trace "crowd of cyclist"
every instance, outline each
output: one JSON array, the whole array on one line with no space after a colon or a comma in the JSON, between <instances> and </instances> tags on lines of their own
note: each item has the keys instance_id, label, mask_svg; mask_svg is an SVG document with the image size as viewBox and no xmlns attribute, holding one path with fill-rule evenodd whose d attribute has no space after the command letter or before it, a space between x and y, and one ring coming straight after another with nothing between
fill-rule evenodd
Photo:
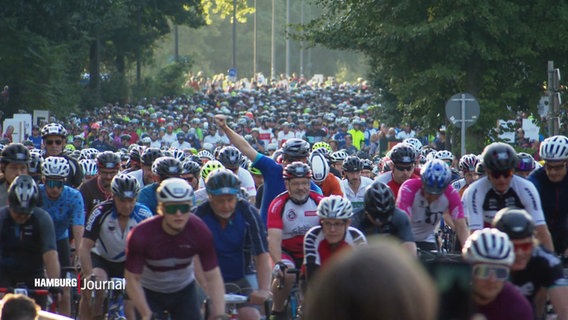
<instances>
[{"instance_id":1,"label":"crowd of cyclist","mask_svg":"<svg viewBox=\"0 0 568 320\"><path fill-rule=\"evenodd\" d=\"M564 278L562 260L568 253L568 209L562 198L568 194L568 137L552 136L540 143L539 163L529 154L516 152L510 145L498 142L487 145L481 155L467 154L457 158L449 150L432 148L413 136L410 126L383 136L366 114L372 99L362 87L346 90L299 91L292 95L301 109L287 112L279 122L270 113L292 107L292 101L279 99L280 91L245 91L217 95L205 93L138 107L108 106L90 117L70 117L71 123L52 122L36 128L27 142L2 145L0 192L0 287L12 287L21 282L32 288L37 277L60 278L64 267L80 265L83 277L103 280L115 277L126 278L129 300L125 307L127 317L148 319L167 311L172 319L197 318L204 295L210 298L209 319L224 319L224 293L247 294L249 301L239 306L239 319L259 319L264 310L258 306L271 299L270 319L288 319L286 301L298 278L309 303L309 284L325 263L340 250L366 245L374 235L387 234L399 239L401 249L416 257L424 252L453 253L463 252L463 260L472 264L472 305L489 319L528 319L545 317L547 299L560 319L568 319L568 281ZM92 301L87 290L83 292L79 310L81 320L103 318L103 291ZM69 289L50 288L56 294L62 294L61 313L70 315ZM315 115L323 104L335 112ZM300 277L285 270L300 269Z\"/></svg>"}]
</instances>

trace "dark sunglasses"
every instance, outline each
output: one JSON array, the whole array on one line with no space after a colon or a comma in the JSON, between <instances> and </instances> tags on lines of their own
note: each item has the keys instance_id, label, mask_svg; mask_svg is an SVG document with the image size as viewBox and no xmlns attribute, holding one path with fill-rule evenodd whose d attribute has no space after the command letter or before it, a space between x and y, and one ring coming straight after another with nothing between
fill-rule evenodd
<instances>
[{"instance_id":1,"label":"dark sunglasses","mask_svg":"<svg viewBox=\"0 0 568 320\"><path fill-rule=\"evenodd\" d=\"M64 185L64 181L60 180L46 180L46 186L50 188L62 188Z\"/></svg>"},{"instance_id":2,"label":"dark sunglasses","mask_svg":"<svg viewBox=\"0 0 568 320\"><path fill-rule=\"evenodd\" d=\"M177 214L178 210L181 212L179 213L186 214L190 212L190 210L191 206L188 204L167 204L169 205L164 205L164 210L166 214L170 214L174 215Z\"/></svg>"},{"instance_id":3,"label":"dark sunglasses","mask_svg":"<svg viewBox=\"0 0 568 320\"><path fill-rule=\"evenodd\" d=\"M508 178L513 175L513 170L503 170L499 171L491 171L490 174L494 179L499 179L502 175L504 178Z\"/></svg>"},{"instance_id":4,"label":"dark sunglasses","mask_svg":"<svg viewBox=\"0 0 568 320\"><path fill-rule=\"evenodd\" d=\"M395 165L395 168L399 171L411 171L415 168L414 167L413 165L407 166L403 166Z\"/></svg>"},{"instance_id":5,"label":"dark sunglasses","mask_svg":"<svg viewBox=\"0 0 568 320\"><path fill-rule=\"evenodd\" d=\"M53 145L55 143L56 145L60 145L64 142L61 140L46 140L46 144L49 145Z\"/></svg>"}]
</instances>

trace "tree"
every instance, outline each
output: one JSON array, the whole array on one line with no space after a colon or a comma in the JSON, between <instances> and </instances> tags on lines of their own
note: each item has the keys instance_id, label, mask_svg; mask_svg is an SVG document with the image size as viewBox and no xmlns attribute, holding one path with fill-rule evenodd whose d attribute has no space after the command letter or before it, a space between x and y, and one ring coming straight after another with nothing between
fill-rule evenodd
<instances>
[{"instance_id":1,"label":"tree","mask_svg":"<svg viewBox=\"0 0 568 320\"><path fill-rule=\"evenodd\" d=\"M520 0L496 1L483 0L477 1L352 0L337 1L331 0L315 0L324 12L320 17L301 27L296 36L333 48L357 50L367 55L371 62L372 76L375 84L380 84L384 90L396 98L396 108L408 120L412 120L434 131L443 121L445 100L457 92L468 92L477 97L481 105L480 120L468 131L481 138L495 124L495 120L512 117L506 106L513 106L513 111L520 110L532 111L542 93L540 85L546 78L546 62L551 59L561 68L567 64L568 44L565 40L568 23L568 5L547 0L529 1ZM471 151L478 151L486 141L482 139L468 139L479 143Z\"/></svg>"}]
</instances>

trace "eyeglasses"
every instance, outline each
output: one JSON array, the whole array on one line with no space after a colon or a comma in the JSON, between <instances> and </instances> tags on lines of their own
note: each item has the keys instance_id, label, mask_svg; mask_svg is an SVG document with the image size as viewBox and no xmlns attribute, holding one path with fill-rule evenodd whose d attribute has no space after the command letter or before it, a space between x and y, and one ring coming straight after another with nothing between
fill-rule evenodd
<instances>
[{"instance_id":1,"label":"eyeglasses","mask_svg":"<svg viewBox=\"0 0 568 320\"><path fill-rule=\"evenodd\" d=\"M49 145L53 145L55 143L57 145L61 145L63 142L63 140L46 140L46 144Z\"/></svg>"},{"instance_id":2,"label":"eyeglasses","mask_svg":"<svg viewBox=\"0 0 568 320\"><path fill-rule=\"evenodd\" d=\"M393 166L397 169L395 170L402 171L411 171L415 168L414 167L413 165L407 166L400 166L395 164L395 166Z\"/></svg>"},{"instance_id":3,"label":"eyeglasses","mask_svg":"<svg viewBox=\"0 0 568 320\"><path fill-rule=\"evenodd\" d=\"M334 229L339 229L345 227L346 223L345 221L329 222L331 221L323 221L322 224L324 228L329 229L336 228Z\"/></svg>"},{"instance_id":4,"label":"eyeglasses","mask_svg":"<svg viewBox=\"0 0 568 320\"><path fill-rule=\"evenodd\" d=\"M513 175L513 170L499 170L497 171L491 171L490 174L494 179L498 179L502 176L506 179Z\"/></svg>"},{"instance_id":5,"label":"eyeglasses","mask_svg":"<svg viewBox=\"0 0 568 320\"><path fill-rule=\"evenodd\" d=\"M164 210L166 214L170 214L173 215L177 214L178 211L180 211L180 213L185 214L189 213L190 211L191 206L188 204L166 204L168 205L164 205Z\"/></svg>"},{"instance_id":6,"label":"eyeglasses","mask_svg":"<svg viewBox=\"0 0 568 320\"><path fill-rule=\"evenodd\" d=\"M473 266L472 273L475 278L482 279L488 279L492 274L496 280L504 281L508 279L509 275L509 268L504 266L496 265L482 264L478 264Z\"/></svg>"},{"instance_id":7,"label":"eyeglasses","mask_svg":"<svg viewBox=\"0 0 568 320\"><path fill-rule=\"evenodd\" d=\"M532 250L533 246L533 242L531 241L532 242L518 243L513 243L515 251L517 250L524 251L528 251Z\"/></svg>"},{"instance_id":8,"label":"eyeglasses","mask_svg":"<svg viewBox=\"0 0 568 320\"><path fill-rule=\"evenodd\" d=\"M561 162L560 164L556 165L552 165L549 163L545 163L544 166L546 171L559 171L565 168L566 168L566 162Z\"/></svg>"},{"instance_id":9,"label":"eyeglasses","mask_svg":"<svg viewBox=\"0 0 568 320\"><path fill-rule=\"evenodd\" d=\"M64 185L64 181L62 180L55 180L47 179L46 182L46 186L50 188L62 188Z\"/></svg>"}]
</instances>

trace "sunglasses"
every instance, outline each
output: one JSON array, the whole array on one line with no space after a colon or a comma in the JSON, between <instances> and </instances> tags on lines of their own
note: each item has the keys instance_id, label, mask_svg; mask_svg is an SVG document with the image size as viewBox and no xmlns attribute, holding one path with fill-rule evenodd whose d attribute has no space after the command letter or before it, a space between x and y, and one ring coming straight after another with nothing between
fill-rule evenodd
<instances>
[{"instance_id":1,"label":"sunglasses","mask_svg":"<svg viewBox=\"0 0 568 320\"><path fill-rule=\"evenodd\" d=\"M64 185L64 181L60 180L46 180L46 186L50 188L62 188Z\"/></svg>"},{"instance_id":2,"label":"sunglasses","mask_svg":"<svg viewBox=\"0 0 568 320\"><path fill-rule=\"evenodd\" d=\"M509 275L509 268L503 266L495 265L481 264L473 266L472 273L475 278L482 279L488 279L492 274L496 280L504 281L508 279Z\"/></svg>"},{"instance_id":3,"label":"sunglasses","mask_svg":"<svg viewBox=\"0 0 568 320\"><path fill-rule=\"evenodd\" d=\"M189 213L190 211L191 206L188 204L166 204L168 205L164 205L164 210L166 214L170 214L173 215L177 214L178 211L180 211L180 213L185 214Z\"/></svg>"},{"instance_id":4,"label":"sunglasses","mask_svg":"<svg viewBox=\"0 0 568 320\"><path fill-rule=\"evenodd\" d=\"M63 140L46 140L46 144L49 145L54 145L52 144L61 145L63 142Z\"/></svg>"},{"instance_id":5,"label":"sunglasses","mask_svg":"<svg viewBox=\"0 0 568 320\"><path fill-rule=\"evenodd\" d=\"M524 243L512 243L514 244L514 248L515 250L528 251L532 249L533 247L533 243L531 242L528 242Z\"/></svg>"},{"instance_id":6,"label":"sunglasses","mask_svg":"<svg viewBox=\"0 0 568 320\"><path fill-rule=\"evenodd\" d=\"M490 174L494 179L499 179L502 175L504 178L508 178L513 175L513 170L505 170L501 171L491 171Z\"/></svg>"},{"instance_id":7,"label":"sunglasses","mask_svg":"<svg viewBox=\"0 0 568 320\"><path fill-rule=\"evenodd\" d=\"M399 171L411 171L415 168L414 167L413 165L407 166L403 166L395 165L394 167Z\"/></svg>"}]
</instances>

